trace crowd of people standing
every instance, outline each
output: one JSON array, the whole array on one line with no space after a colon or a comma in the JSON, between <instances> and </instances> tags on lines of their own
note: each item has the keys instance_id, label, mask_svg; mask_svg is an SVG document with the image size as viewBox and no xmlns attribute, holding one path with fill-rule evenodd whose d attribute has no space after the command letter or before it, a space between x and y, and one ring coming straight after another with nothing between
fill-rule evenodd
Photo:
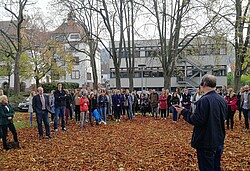
<instances>
[{"instance_id":1,"label":"crowd of people standing","mask_svg":"<svg viewBox=\"0 0 250 171\"><path fill-rule=\"evenodd\" d=\"M59 122L63 132L67 131L66 126L70 121L74 120L79 124L81 129L85 128L87 123L89 122L91 126L102 124L106 125L108 119L112 120L116 122L121 122L121 118L122 116L128 120L132 120L135 115L141 113L143 117L149 117L160 118L164 120L171 117L170 113L172 113L172 122L176 123L181 116L173 106L177 105L185 108L193 113L195 112L196 104L203 95L203 92L197 87L195 93L191 94L187 88L183 88L183 92L179 87L172 94L168 89L164 89L159 93L155 90L143 91L139 94L136 90L131 92L127 89L99 90L93 90L89 91L85 89L68 90L64 90L61 83L58 82L57 89L52 91L49 95L43 93L43 88L39 86L37 93L33 90L30 94L29 101L30 125L33 126L33 113L36 113L36 117L38 126L39 138L42 139L44 138L42 126L42 122L44 122L47 137L52 139L49 124L53 124L54 132L58 132ZM225 117L227 129L234 129L234 115L237 109L239 112L239 120L242 120L242 112L243 114L245 122L245 128L249 130L250 96L249 86L245 85L237 95L232 88L227 89L224 87L221 89L216 89L217 93L221 95L226 101L228 105L228 111ZM1 125L4 122L0 121L0 127ZM18 142L16 137L14 141ZM2 113L0 119L2 119ZM14 136L17 137L14 132Z\"/></svg>"}]
</instances>

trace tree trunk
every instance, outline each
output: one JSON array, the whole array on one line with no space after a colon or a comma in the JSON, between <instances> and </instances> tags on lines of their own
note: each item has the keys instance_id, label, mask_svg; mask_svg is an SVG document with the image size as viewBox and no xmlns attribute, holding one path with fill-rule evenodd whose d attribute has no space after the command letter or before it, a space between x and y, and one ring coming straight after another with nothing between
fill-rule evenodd
<instances>
[{"instance_id":1,"label":"tree trunk","mask_svg":"<svg viewBox=\"0 0 250 171\"><path fill-rule=\"evenodd\" d=\"M36 80L36 91L37 89L40 85L39 79L40 81L40 79L36 77L35 82Z\"/></svg>"},{"instance_id":2,"label":"tree trunk","mask_svg":"<svg viewBox=\"0 0 250 171\"><path fill-rule=\"evenodd\" d=\"M14 74L14 92L15 94L19 94L20 90L20 70L19 65L20 57L21 53L19 52L18 51L15 59Z\"/></svg>"},{"instance_id":3,"label":"tree trunk","mask_svg":"<svg viewBox=\"0 0 250 171\"><path fill-rule=\"evenodd\" d=\"M116 89L120 89L119 90L121 89L121 85L120 74L120 67L116 65L114 65L115 67L116 83Z\"/></svg>"}]
</instances>

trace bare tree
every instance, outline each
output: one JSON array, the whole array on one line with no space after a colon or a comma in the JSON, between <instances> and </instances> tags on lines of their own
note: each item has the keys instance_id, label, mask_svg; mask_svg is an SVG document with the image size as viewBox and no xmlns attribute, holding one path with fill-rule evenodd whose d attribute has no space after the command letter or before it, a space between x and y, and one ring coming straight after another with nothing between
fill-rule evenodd
<instances>
[{"instance_id":1,"label":"bare tree","mask_svg":"<svg viewBox=\"0 0 250 171\"><path fill-rule=\"evenodd\" d=\"M9 12L12 17L12 23L15 28L15 35L10 35L10 33L3 29L0 29L0 33L4 38L5 41L9 48L8 55L14 59L15 60L14 71L14 93L17 94L20 92L20 64L19 66L21 54L23 53L23 46L22 33L22 29L24 26L24 11L28 0L18 0L16 1L10 1L12 2L4 1L1 2L4 4L4 9L8 12ZM12 37L15 36L14 38Z\"/></svg>"},{"instance_id":2,"label":"bare tree","mask_svg":"<svg viewBox=\"0 0 250 171\"><path fill-rule=\"evenodd\" d=\"M98 47L99 38L100 30L100 22L98 16L96 12L92 10L93 7L97 7L98 5L98 1L94 0L81 1L81 0L72 1L68 0L64 1L65 0L59 0L55 2L60 5L62 5L61 8L66 8L70 14L72 19L75 19L80 26L81 26L84 31L84 32L81 36L83 41L88 45L88 49L80 49L76 48L73 44L68 41L69 45L77 51L85 54L90 57L90 62L92 70L93 76L94 85L94 89L98 89L98 78L96 61L97 57L96 55L99 48Z\"/></svg>"},{"instance_id":3,"label":"bare tree","mask_svg":"<svg viewBox=\"0 0 250 171\"><path fill-rule=\"evenodd\" d=\"M206 20L201 22L194 18L201 12L203 16L207 13L203 13L202 9L208 10L208 8L202 4L198 2L192 2L189 0L164 0L160 1L156 0L153 0L153 3L150 4L143 1L138 1L137 3L143 6L150 13L146 15L148 15L157 31L159 37L160 47L160 52L161 53L157 54L161 62L163 70L164 82L164 88L170 88L171 82L171 78L175 69L176 61L180 56L184 49L198 36L207 33L206 29L210 26L211 27L217 23L219 19L218 14L219 12L210 17ZM222 8L219 6L218 11Z\"/></svg>"}]
</instances>

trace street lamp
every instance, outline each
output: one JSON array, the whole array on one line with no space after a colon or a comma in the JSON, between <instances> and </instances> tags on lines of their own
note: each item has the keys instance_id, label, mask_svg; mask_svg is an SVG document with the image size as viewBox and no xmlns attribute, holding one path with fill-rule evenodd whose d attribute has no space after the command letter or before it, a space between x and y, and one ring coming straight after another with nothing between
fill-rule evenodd
<instances>
[{"instance_id":1,"label":"street lamp","mask_svg":"<svg viewBox=\"0 0 250 171\"><path fill-rule=\"evenodd\" d=\"M141 91L143 91L143 73L144 67L147 65L145 64L139 64L138 66L141 70Z\"/></svg>"}]
</instances>

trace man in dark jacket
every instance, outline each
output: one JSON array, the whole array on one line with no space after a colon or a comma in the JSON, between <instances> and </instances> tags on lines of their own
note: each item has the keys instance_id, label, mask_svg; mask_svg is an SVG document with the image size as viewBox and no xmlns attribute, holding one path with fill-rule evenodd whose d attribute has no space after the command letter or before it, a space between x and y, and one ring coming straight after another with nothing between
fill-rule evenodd
<instances>
[{"instance_id":1,"label":"man in dark jacket","mask_svg":"<svg viewBox=\"0 0 250 171\"><path fill-rule=\"evenodd\" d=\"M225 132L224 117L227 113L227 104L223 97L220 96L215 90L216 84L216 80L215 76L211 75L205 75L202 79L201 83L201 87L205 93L196 104L196 109L193 115L190 110L175 106L176 110L181 113L186 121L194 126L191 144L192 147L196 149L197 153L199 169L202 171L212 171L217 170L215 171L221 170L220 165L220 161L224 146Z\"/></svg>"},{"instance_id":2,"label":"man in dark jacket","mask_svg":"<svg viewBox=\"0 0 250 171\"><path fill-rule=\"evenodd\" d=\"M58 132L58 118L61 118L61 123L62 131L65 132L66 130L65 123L65 119L66 103L66 98L67 96L65 90L62 89L62 84L60 83L57 84L57 89L54 93L55 101L55 109L54 126L54 131L57 132Z\"/></svg>"},{"instance_id":3,"label":"man in dark jacket","mask_svg":"<svg viewBox=\"0 0 250 171\"><path fill-rule=\"evenodd\" d=\"M44 122L46 132L46 136L48 136L48 138L53 138L50 135L50 129L48 116L48 112L49 108L48 108L50 105L49 100L49 96L43 94L43 89L42 87L38 87L38 94L33 97L32 104L33 109L36 114L37 121L38 125L39 138L40 140L43 139L43 133L42 122Z\"/></svg>"}]
</instances>

